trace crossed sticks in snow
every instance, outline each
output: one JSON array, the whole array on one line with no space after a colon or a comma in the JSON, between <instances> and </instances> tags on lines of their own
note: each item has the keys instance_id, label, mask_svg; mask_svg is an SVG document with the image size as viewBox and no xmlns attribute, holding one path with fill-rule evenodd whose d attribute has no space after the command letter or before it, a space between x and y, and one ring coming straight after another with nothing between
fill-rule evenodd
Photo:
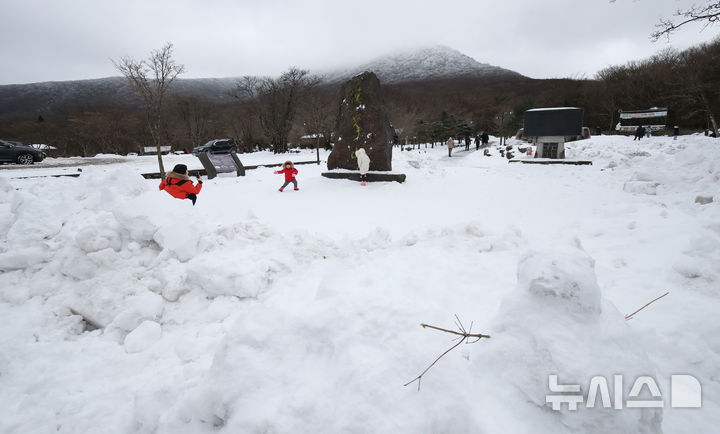
<instances>
[{"instance_id":1,"label":"crossed sticks in snow","mask_svg":"<svg viewBox=\"0 0 720 434\"><path fill-rule=\"evenodd\" d=\"M457 343L443 353L433 362L419 375L408 383L404 384L405 387L416 381L418 382L418 390L420 390L421 380L424 375L444 356L462 343L472 344L477 342L483 338L490 338L490 335L478 334L471 334L473 323L472 323L467 331L459 319L457 315L455 315L455 323L459 331L450 330L422 323L420 324L424 328L430 328L444 332L453 334L459 336L453 340L459 341ZM471 341L470 339L475 339Z\"/></svg>"},{"instance_id":2,"label":"crossed sticks in snow","mask_svg":"<svg viewBox=\"0 0 720 434\"><path fill-rule=\"evenodd\" d=\"M489 335L471 333L473 325L472 321L470 326L467 331L457 315L455 315L455 324L459 331L445 329L423 323L420 324L424 328L430 328L459 336L453 340L459 341L438 357L419 375L409 382L403 385L406 386L416 381L418 382L418 390L420 390L421 381L423 376L444 356L463 343L470 344L476 343L483 338L490 338ZM651 304L669 294L669 292L667 292L662 295L652 300L632 313L625 316L625 320L630 320L639 312Z\"/></svg>"}]
</instances>

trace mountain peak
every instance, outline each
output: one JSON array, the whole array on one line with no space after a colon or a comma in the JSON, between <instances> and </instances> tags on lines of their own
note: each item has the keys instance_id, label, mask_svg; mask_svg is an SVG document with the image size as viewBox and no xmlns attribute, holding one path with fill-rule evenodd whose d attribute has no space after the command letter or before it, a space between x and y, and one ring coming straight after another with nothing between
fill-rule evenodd
<instances>
[{"instance_id":1,"label":"mountain peak","mask_svg":"<svg viewBox=\"0 0 720 434\"><path fill-rule=\"evenodd\" d=\"M513 71L477 61L471 57L444 45L435 45L391 53L355 67L329 72L328 79L332 82L341 81L364 71L374 71L382 83L395 83L411 81L468 77L488 77L509 76L520 77L521 75Z\"/></svg>"}]
</instances>

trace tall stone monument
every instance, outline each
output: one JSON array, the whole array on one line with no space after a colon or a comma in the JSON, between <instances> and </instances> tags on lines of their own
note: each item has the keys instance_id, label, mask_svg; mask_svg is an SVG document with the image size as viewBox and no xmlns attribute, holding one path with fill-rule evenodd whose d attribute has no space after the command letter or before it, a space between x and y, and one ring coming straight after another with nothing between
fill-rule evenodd
<instances>
[{"instance_id":1,"label":"tall stone monument","mask_svg":"<svg viewBox=\"0 0 720 434\"><path fill-rule=\"evenodd\" d=\"M328 158L328 170L342 168L352 170L358 169L355 151L363 147L371 160L370 171L392 171L392 149L394 138L394 130L389 121L381 92L380 83L376 75L371 72L365 72L352 78L342 86L341 99L335 130L335 144L331 153Z\"/></svg>"}]
</instances>

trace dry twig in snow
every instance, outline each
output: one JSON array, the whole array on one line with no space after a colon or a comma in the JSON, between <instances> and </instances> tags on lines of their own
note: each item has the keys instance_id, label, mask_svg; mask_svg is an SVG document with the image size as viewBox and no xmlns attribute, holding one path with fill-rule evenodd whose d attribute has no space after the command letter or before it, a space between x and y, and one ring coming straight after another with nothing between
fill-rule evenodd
<instances>
[{"instance_id":1,"label":"dry twig in snow","mask_svg":"<svg viewBox=\"0 0 720 434\"><path fill-rule=\"evenodd\" d=\"M478 342L482 338L490 338L490 335L478 334L471 334L473 322L467 332L457 315L455 315L456 321L456 325L459 331L445 329L423 323L420 325L424 328L430 328L452 334L458 335L458 342L439 356L419 375L414 379L404 385L404 387L416 381L418 382L418 390L420 389L421 379L429 370L433 366L445 355L461 344L466 343L470 344ZM470 342L470 338L474 338L474 340Z\"/></svg>"},{"instance_id":2,"label":"dry twig in snow","mask_svg":"<svg viewBox=\"0 0 720 434\"><path fill-rule=\"evenodd\" d=\"M626 316L625 317L626 320L632 319L633 315L634 315L652 303L669 294L669 292L666 292L666 293L654 299L643 306L641 308Z\"/></svg>"}]
</instances>

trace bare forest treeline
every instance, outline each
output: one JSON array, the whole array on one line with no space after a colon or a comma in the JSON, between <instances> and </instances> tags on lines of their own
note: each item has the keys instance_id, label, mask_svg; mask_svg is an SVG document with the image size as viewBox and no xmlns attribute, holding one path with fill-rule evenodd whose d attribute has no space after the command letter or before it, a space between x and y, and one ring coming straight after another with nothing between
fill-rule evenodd
<instances>
[{"instance_id":1,"label":"bare forest treeline","mask_svg":"<svg viewBox=\"0 0 720 434\"><path fill-rule=\"evenodd\" d=\"M644 109L655 106L669 108L668 125L680 125L683 133L718 127L716 122L720 107L720 39L682 51L664 49L652 57L604 69L593 79L553 79L539 80L522 77L464 78L398 83L383 86L385 102L400 143L441 141L450 136L473 135L482 130L495 134L513 135L521 125L524 111L534 107L573 106L585 108L585 126L611 132L618 121L618 110ZM163 108L163 123L157 132L150 133L140 102L134 107L113 103L91 104L79 102L74 106L35 116L0 121L0 138L55 146L54 156L90 156L100 153L122 154L141 151L143 147L156 145L153 134L159 134L161 143L172 146L174 150L189 150L211 139L228 137L236 140L242 153L264 148L284 153L287 143L323 147L330 144L339 105L339 85L328 85L306 71L291 68L278 79L246 77L239 81L231 98L223 102L210 98L170 95ZM504 119L501 132L499 113L514 112ZM316 138L300 138L315 134Z\"/></svg>"}]
</instances>

